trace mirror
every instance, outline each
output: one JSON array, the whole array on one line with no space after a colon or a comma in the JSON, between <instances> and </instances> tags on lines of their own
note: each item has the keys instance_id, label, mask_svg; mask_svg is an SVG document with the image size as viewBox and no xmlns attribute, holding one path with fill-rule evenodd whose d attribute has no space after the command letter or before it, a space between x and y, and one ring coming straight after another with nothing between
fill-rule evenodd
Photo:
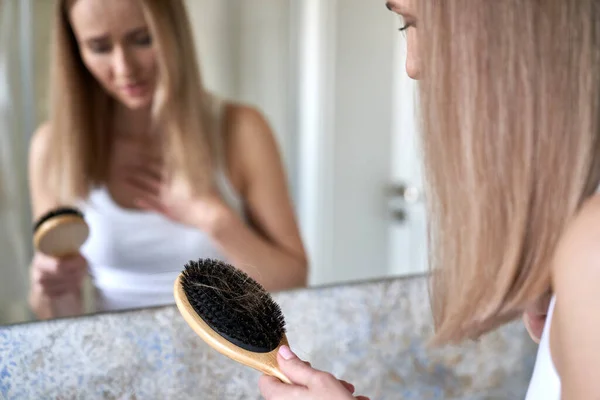
<instances>
[{"instance_id":1,"label":"mirror","mask_svg":"<svg viewBox=\"0 0 600 400\"><path fill-rule=\"evenodd\" d=\"M206 90L230 102L253 108L267 122L278 149L286 188L310 266L307 285L319 286L424 273L426 264L425 212L422 200L414 105L415 84L404 74L404 37L397 31L401 24L381 3L359 0L328 2L317 0L262 0L254 3L241 0L184 0L191 24L203 82ZM0 325L37 319L27 305L30 277L29 266L33 252L31 211L27 163L31 133L49 117L48 96L51 34L55 0L6 0L0 4L0 221ZM248 226L262 223L249 254L231 254L245 260L263 257L293 262L294 240L282 239L279 245L290 254L277 256L262 243L270 237L269 229L291 232L274 215L280 211L277 205L248 221ZM135 211L121 210L120 218L110 220L101 212L86 214L92 236L105 228L114 261L115 251L133 243L114 233L114 225L122 226L122 217L137 222ZM167 247L156 250L147 248L144 260L166 258L171 250ZM280 204L282 198L261 189L255 197ZM93 303L95 293L90 279L84 287L84 298ZM96 271L95 279L115 280L119 275ZM149 225L161 227L166 219L155 215ZM105 244L93 256L101 260L108 248ZM249 242L248 235L239 233L237 244ZM254 163L269 172L261 158L254 156ZM137 237L153 229L143 230L126 237ZM134 301L118 308L138 308ZM178 258L173 257L174 269L180 268ZM248 207L249 199L241 197L240 203ZM248 145L239 162L251 152ZM140 87L127 88L133 96ZM112 198L114 207L119 208L118 199ZM99 311L91 305L85 312ZM113 196L119 190L106 190Z\"/></svg>"}]
</instances>

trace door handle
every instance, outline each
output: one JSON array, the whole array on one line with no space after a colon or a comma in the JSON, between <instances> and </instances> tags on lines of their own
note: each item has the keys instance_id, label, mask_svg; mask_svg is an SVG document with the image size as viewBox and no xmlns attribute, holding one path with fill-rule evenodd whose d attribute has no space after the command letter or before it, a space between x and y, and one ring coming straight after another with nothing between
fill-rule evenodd
<instances>
[{"instance_id":1,"label":"door handle","mask_svg":"<svg viewBox=\"0 0 600 400\"><path fill-rule=\"evenodd\" d=\"M393 200L397 199L407 204L414 204L422 201L422 196L421 191L418 187L402 184L393 184L388 187L388 196Z\"/></svg>"},{"instance_id":2,"label":"door handle","mask_svg":"<svg viewBox=\"0 0 600 400\"><path fill-rule=\"evenodd\" d=\"M404 223L408 219L407 206L413 205L422 201L422 197L421 190L417 187L401 183L397 184L391 184L387 189L387 195L389 199L389 212L392 219L397 222Z\"/></svg>"}]
</instances>

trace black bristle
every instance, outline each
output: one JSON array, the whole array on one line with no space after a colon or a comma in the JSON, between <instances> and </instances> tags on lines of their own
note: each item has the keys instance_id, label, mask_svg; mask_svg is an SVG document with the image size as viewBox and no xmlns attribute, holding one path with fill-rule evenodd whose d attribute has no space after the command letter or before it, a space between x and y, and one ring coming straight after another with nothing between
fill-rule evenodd
<instances>
[{"instance_id":1,"label":"black bristle","mask_svg":"<svg viewBox=\"0 0 600 400\"><path fill-rule=\"evenodd\" d=\"M181 278L182 286L188 300L196 313L216 332L230 342L246 350L259 353L269 352L277 348L285 333L285 320L280 307L260 284L238 269L227 263L212 259L201 259L197 261L191 261L186 265Z\"/></svg>"},{"instance_id":2,"label":"black bristle","mask_svg":"<svg viewBox=\"0 0 600 400\"><path fill-rule=\"evenodd\" d=\"M59 216L70 215L77 216L83 218L82 212L75 208L69 207L60 207L51 210L41 216L36 222L33 229L34 232L45 222L55 217Z\"/></svg>"}]
</instances>

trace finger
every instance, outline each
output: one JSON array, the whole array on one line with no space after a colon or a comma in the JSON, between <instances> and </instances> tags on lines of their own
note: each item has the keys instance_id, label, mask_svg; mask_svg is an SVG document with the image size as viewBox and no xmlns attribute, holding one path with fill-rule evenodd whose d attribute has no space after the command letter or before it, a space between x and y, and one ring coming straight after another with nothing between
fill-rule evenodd
<instances>
[{"instance_id":1,"label":"finger","mask_svg":"<svg viewBox=\"0 0 600 400\"><path fill-rule=\"evenodd\" d=\"M69 257L61 259L50 257L46 257L40 262L36 264L36 269L46 274L56 275L60 275L71 272L77 271L83 269L87 269L87 262L82 256L78 255L77 256Z\"/></svg>"},{"instance_id":2,"label":"finger","mask_svg":"<svg viewBox=\"0 0 600 400\"><path fill-rule=\"evenodd\" d=\"M48 297L53 298L61 297L73 291L68 287L66 286L61 286L59 287L45 287L43 291Z\"/></svg>"},{"instance_id":3,"label":"finger","mask_svg":"<svg viewBox=\"0 0 600 400\"><path fill-rule=\"evenodd\" d=\"M66 277L65 282L66 282L74 287L80 287L84 279L87 274L87 271L77 271L77 272L70 274Z\"/></svg>"},{"instance_id":4,"label":"finger","mask_svg":"<svg viewBox=\"0 0 600 400\"><path fill-rule=\"evenodd\" d=\"M157 213L166 214L166 209L164 205L157 199L153 197L148 196L146 197L140 197L135 199L134 202L135 206L143 210L157 212Z\"/></svg>"},{"instance_id":5,"label":"finger","mask_svg":"<svg viewBox=\"0 0 600 400\"><path fill-rule=\"evenodd\" d=\"M38 286L41 292L47 296L52 298L61 296L67 293L73 292L77 290L77 288L70 284L66 282L55 284L50 285L42 284Z\"/></svg>"},{"instance_id":6,"label":"finger","mask_svg":"<svg viewBox=\"0 0 600 400\"><path fill-rule=\"evenodd\" d=\"M34 289L36 293L40 293L44 296L51 298L54 298L59 297L67 293L65 290L59 290L55 288L47 288L41 285L35 285Z\"/></svg>"},{"instance_id":7,"label":"finger","mask_svg":"<svg viewBox=\"0 0 600 400\"><path fill-rule=\"evenodd\" d=\"M304 386L309 386L309 384L320 371L314 369L298 358L291 350L288 346L281 346L278 352L277 358L279 367L284 374L286 376L294 383Z\"/></svg>"},{"instance_id":8,"label":"finger","mask_svg":"<svg viewBox=\"0 0 600 400\"><path fill-rule=\"evenodd\" d=\"M87 273L87 271L77 271L63 272L55 274L40 271L36 273L35 277L35 281L45 285L59 285L65 283L77 283L81 282L83 278Z\"/></svg>"},{"instance_id":9,"label":"finger","mask_svg":"<svg viewBox=\"0 0 600 400\"><path fill-rule=\"evenodd\" d=\"M138 178L133 177L129 177L124 180L132 189L131 195L135 206L141 209L149 211L163 212L165 208L160 195L161 189L151 187L146 185Z\"/></svg>"},{"instance_id":10,"label":"finger","mask_svg":"<svg viewBox=\"0 0 600 400\"><path fill-rule=\"evenodd\" d=\"M60 284L65 281L65 276L59 272L52 272L41 270L36 270L33 274L33 278L34 282L38 283L44 286L52 286Z\"/></svg>"},{"instance_id":11,"label":"finger","mask_svg":"<svg viewBox=\"0 0 600 400\"><path fill-rule=\"evenodd\" d=\"M261 393L266 400L285 399L300 399L304 398L307 390L306 388L300 386L285 384L275 377L264 375L259 378L259 389Z\"/></svg>"},{"instance_id":12,"label":"finger","mask_svg":"<svg viewBox=\"0 0 600 400\"><path fill-rule=\"evenodd\" d=\"M153 177L143 175L139 174L130 174L125 179L126 183L138 190L142 192L150 193L156 195L160 194L162 190L162 185L161 181Z\"/></svg>"},{"instance_id":13,"label":"finger","mask_svg":"<svg viewBox=\"0 0 600 400\"><path fill-rule=\"evenodd\" d=\"M67 286L76 287L82 282L83 278L83 274L77 272L73 273L64 275L56 275L42 274L35 282L40 284L46 287L58 287Z\"/></svg>"},{"instance_id":14,"label":"finger","mask_svg":"<svg viewBox=\"0 0 600 400\"><path fill-rule=\"evenodd\" d=\"M33 282L45 285L51 285L60 284L66 281L81 281L82 277L86 275L88 271L87 267L87 263L84 258L80 256L75 256L72 260L68 260L64 262L61 260L48 258L46 261L37 263L31 269L31 280Z\"/></svg>"},{"instance_id":15,"label":"finger","mask_svg":"<svg viewBox=\"0 0 600 400\"><path fill-rule=\"evenodd\" d=\"M355 386L348 382L343 380L339 380L342 385L352 394L355 392Z\"/></svg>"},{"instance_id":16,"label":"finger","mask_svg":"<svg viewBox=\"0 0 600 400\"><path fill-rule=\"evenodd\" d=\"M369 400L371 399L365 396L357 396L356 399L359 400Z\"/></svg>"},{"instance_id":17,"label":"finger","mask_svg":"<svg viewBox=\"0 0 600 400\"><path fill-rule=\"evenodd\" d=\"M78 272L87 271L87 261L81 254L77 254L77 255L65 258L59 260L58 266L58 270L70 273L74 273Z\"/></svg>"},{"instance_id":18,"label":"finger","mask_svg":"<svg viewBox=\"0 0 600 400\"><path fill-rule=\"evenodd\" d=\"M54 275L59 273L59 266L58 268L59 260L51 257L47 257L34 265L34 273L45 275L43 274L50 274Z\"/></svg>"},{"instance_id":19,"label":"finger","mask_svg":"<svg viewBox=\"0 0 600 400\"><path fill-rule=\"evenodd\" d=\"M35 269L32 274L34 281L44 284L56 284L71 280L81 279L87 272L87 268L80 266L75 267L71 266L65 266L58 264L54 266L41 266Z\"/></svg>"}]
</instances>

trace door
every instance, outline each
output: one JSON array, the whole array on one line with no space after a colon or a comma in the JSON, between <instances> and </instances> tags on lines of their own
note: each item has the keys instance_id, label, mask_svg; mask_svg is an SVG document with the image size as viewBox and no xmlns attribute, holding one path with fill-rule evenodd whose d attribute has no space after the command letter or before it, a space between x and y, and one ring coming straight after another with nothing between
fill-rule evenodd
<instances>
[{"instance_id":1,"label":"door","mask_svg":"<svg viewBox=\"0 0 600 400\"><path fill-rule=\"evenodd\" d=\"M422 201L414 101L415 85L407 76L404 69L405 39L398 30L401 22L385 8L384 1L345 0L341 1L302 0L294 14L300 19L297 41L299 45L298 114L299 119L298 194L300 222L311 261L310 285L318 285L419 273L425 271L426 257L425 211Z\"/></svg>"}]
</instances>

